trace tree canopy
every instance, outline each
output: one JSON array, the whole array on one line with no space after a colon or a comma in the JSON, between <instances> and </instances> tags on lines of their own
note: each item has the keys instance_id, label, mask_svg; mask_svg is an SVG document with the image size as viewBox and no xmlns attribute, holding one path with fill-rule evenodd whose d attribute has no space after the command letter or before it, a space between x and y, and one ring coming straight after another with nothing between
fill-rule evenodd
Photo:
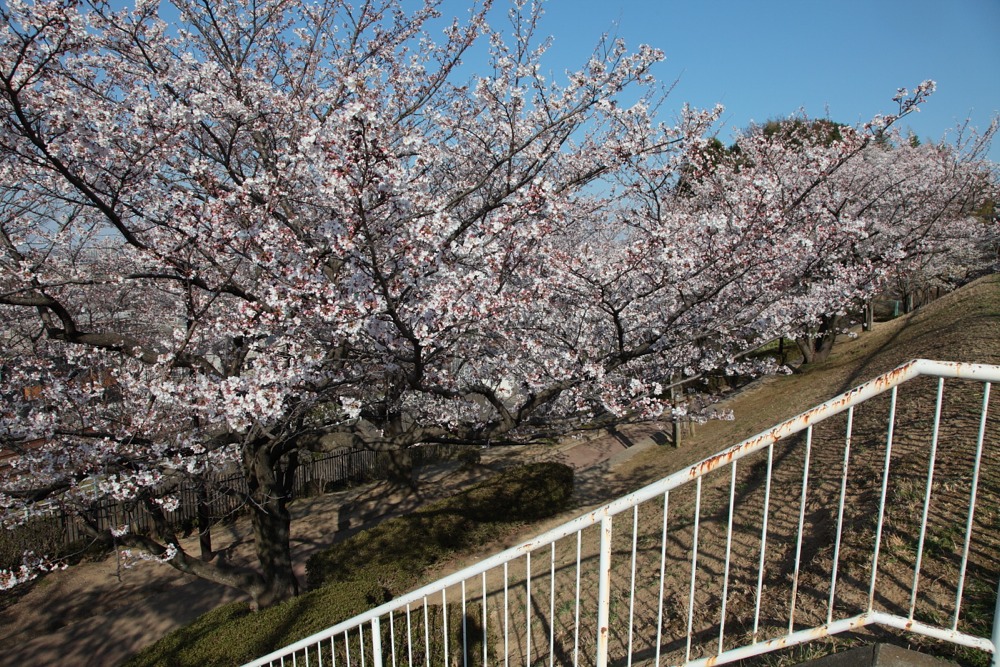
<instances>
[{"instance_id":1,"label":"tree canopy","mask_svg":"<svg viewBox=\"0 0 1000 667\"><path fill-rule=\"evenodd\" d=\"M271 0L175 1L180 26L165 23L153 1L117 12L102 2L12 1L0 8L0 393L0 447L12 456L0 473L0 511L7 526L56 507L86 516L96 496L142 505L162 521L150 536L117 529L116 539L188 572L240 588L264 606L297 592L288 542L290 475L302 453L348 446L397 452L424 443L502 445L565 432L585 423L662 413L668 378L728 367L744 352L776 336L800 331L876 290L892 266L946 238L981 193L986 172L977 156L935 146L902 147L892 155L873 152L874 139L924 100L932 83L898 94L899 111L857 128L838 127L838 140L788 142L762 132L740 138L741 160L704 162L717 110L684 109L675 126L657 120L663 97L650 72L663 53L604 39L581 69L554 80L545 73L538 7L514 2L504 30L487 24L488 1L438 34L438 3ZM181 481L231 466L247 478L259 566L239 569L190 556L166 521ZM461 79L459 63L477 40L490 51L487 71ZM681 169L692 172L690 196L676 196ZM911 178L910 155L925 176Z\"/></svg>"}]
</instances>

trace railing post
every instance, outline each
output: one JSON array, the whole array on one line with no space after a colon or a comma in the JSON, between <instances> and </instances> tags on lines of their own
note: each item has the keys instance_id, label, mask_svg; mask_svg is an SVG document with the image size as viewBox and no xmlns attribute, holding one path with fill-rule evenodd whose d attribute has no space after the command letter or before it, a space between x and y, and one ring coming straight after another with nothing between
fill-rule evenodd
<instances>
[{"instance_id":1,"label":"railing post","mask_svg":"<svg viewBox=\"0 0 1000 667\"><path fill-rule=\"evenodd\" d=\"M598 627L596 667L607 667L608 662L610 603L612 515L605 515L601 521L600 553L599 558L598 613Z\"/></svg>"},{"instance_id":2,"label":"railing post","mask_svg":"<svg viewBox=\"0 0 1000 667\"><path fill-rule=\"evenodd\" d=\"M996 598L991 639L993 646L993 652L991 660L991 667L1000 667L1000 582L998 582L997 598Z\"/></svg>"},{"instance_id":3,"label":"railing post","mask_svg":"<svg viewBox=\"0 0 1000 667\"><path fill-rule=\"evenodd\" d=\"M377 616L371 620L372 643L373 661L373 667L383 667L382 654L380 623L380 618Z\"/></svg>"}]
</instances>

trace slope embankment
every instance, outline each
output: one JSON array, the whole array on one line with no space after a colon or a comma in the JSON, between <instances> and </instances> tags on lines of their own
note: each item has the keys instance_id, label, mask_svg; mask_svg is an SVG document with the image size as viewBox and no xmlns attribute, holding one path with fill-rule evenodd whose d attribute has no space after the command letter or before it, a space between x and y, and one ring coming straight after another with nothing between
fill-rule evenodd
<instances>
[{"instance_id":1,"label":"slope embankment","mask_svg":"<svg viewBox=\"0 0 1000 667\"><path fill-rule=\"evenodd\" d=\"M795 375L765 378L724 400L720 406L732 411L735 421L713 421L696 428L679 449L660 445L666 424L650 423L624 426L609 433L565 441L556 447L496 453L506 464L521 459L555 458L573 465L578 470L575 514L585 507L604 501L678 470L915 357L1000 364L1000 275L987 276L904 317L877 325L873 331L839 342L830 360ZM147 565L123 572L113 558L97 563L85 563L41 580L18 600L0 606L0 623L5 649L1 664L113 664L193 618L197 613L232 599L230 591L185 578L167 567ZM341 522L334 498L305 500L296 510L302 531L294 538L304 551L320 548ZM372 489L352 502L373 501L368 522L376 521L395 500ZM408 499L409 506L434 497L456 480L432 480L425 488L436 492ZM225 527L235 544L244 539L237 527ZM470 555L450 564L456 566L470 559Z\"/></svg>"}]
</instances>

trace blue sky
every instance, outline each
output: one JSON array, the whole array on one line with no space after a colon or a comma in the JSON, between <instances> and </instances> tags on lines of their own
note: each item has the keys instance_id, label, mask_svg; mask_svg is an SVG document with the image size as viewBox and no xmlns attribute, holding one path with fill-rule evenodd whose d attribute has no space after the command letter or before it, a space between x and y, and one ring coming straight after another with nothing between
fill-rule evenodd
<instances>
[{"instance_id":1,"label":"blue sky","mask_svg":"<svg viewBox=\"0 0 1000 667\"><path fill-rule=\"evenodd\" d=\"M971 126L985 128L1000 111L1000 0L545 0L541 32L556 40L543 64L557 77L568 69L580 69L604 32L620 36L633 49L644 43L665 51L666 60L653 71L662 83L677 83L663 112L671 121L685 102L707 109L721 102L726 108L718 136L728 143L734 131L756 122L785 117L803 109L807 114L853 125L897 110L891 99L899 87L911 89L927 78L937 81L937 93L903 123L923 140L938 140L969 118ZM465 18L474 0L443 0L442 13ZM510 0L494 0L494 25L503 24ZM988 156L1000 164L1000 139ZM417 0L401 0L408 10L418 6ZM472 57L466 63L471 70L478 65ZM115 0L130 6L134 0Z\"/></svg>"},{"instance_id":2,"label":"blue sky","mask_svg":"<svg viewBox=\"0 0 1000 667\"><path fill-rule=\"evenodd\" d=\"M1000 0L606 0L546 0L542 31L556 38L545 64L554 74L581 66L603 32L614 32L634 48L645 42L666 52L666 61L654 72L662 82L678 80L665 111L670 119L685 101L702 108L721 103L726 107L720 138L728 142L731 130L773 118L785 117L802 108L811 116L853 124L896 109L891 99L898 87L912 88L924 79L935 79L939 88L918 113L905 121L921 139L936 140L969 117L973 126L985 127L1000 110ZM444 11L464 14L469 2L446 0ZM989 153L993 162L1000 162L1000 140ZM495 0L504 9L505 0Z\"/></svg>"}]
</instances>

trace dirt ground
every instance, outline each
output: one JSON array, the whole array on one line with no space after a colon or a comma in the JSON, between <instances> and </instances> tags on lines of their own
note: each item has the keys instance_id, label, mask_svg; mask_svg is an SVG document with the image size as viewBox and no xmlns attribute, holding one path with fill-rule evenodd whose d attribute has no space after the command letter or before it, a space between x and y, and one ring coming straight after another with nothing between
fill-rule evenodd
<instances>
[{"instance_id":1,"label":"dirt ground","mask_svg":"<svg viewBox=\"0 0 1000 667\"><path fill-rule=\"evenodd\" d=\"M0 665L115 665L167 633L220 605L245 598L238 591L191 577L162 564L141 562L127 569L114 554L98 562L82 562L64 571L51 573L33 583L20 599L0 611L0 638L5 648L0 655ZM578 470L577 494L583 499L602 496L600 480L611 465L626 461L639 451L654 444L642 431L631 436L620 433L572 439L555 448L506 449L485 452L482 465L466 470L455 464L445 464L422 469L415 494L381 482L295 502L293 506L292 538L296 575L305 580L305 562L314 552L388 517L411 511L422 504L451 494L518 460L559 460ZM213 528L213 544L218 548L232 547L233 560L252 559L247 520ZM347 502L351 507L348 530L337 530L342 520L339 509ZM193 538L189 548L197 554L197 543Z\"/></svg>"}]
</instances>

